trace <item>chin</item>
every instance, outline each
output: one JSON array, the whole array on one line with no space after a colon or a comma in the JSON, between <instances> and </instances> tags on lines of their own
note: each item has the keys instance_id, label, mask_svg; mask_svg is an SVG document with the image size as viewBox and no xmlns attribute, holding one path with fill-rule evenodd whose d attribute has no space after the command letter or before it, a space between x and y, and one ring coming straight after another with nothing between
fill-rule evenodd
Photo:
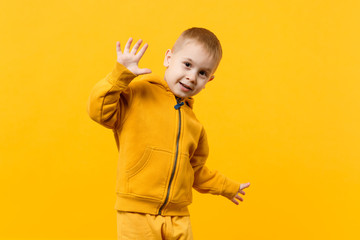
<instances>
[{"instance_id":1,"label":"chin","mask_svg":"<svg viewBox=\"0 0 360 240\"><path fill-rule=\"evenodd\" d=\"M173 94L177 97L182 98L186 98L188 96L181 94Z\"/></svg>"}]
</instances>

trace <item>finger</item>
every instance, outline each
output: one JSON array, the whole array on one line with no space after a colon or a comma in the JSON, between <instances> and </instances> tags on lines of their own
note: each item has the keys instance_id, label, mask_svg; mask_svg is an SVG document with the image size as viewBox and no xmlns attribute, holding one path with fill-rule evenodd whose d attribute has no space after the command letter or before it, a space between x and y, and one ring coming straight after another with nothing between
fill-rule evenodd
<instances>
[{"instance_id":1,"label":"finger","mask_svg":"<svg viewBox=\"0 0 360 240\"><path fill-rule=\"evenodd\" d=\"M242 190L240 190L239 193L242 193L240 194L245 195L245 192Z\"/></svg>"},{"instance_id":2,"label":"finger","mask_svg":"<svg viewBox=\"0 0 360 240\"><path fill-rule=\"evenodd\" d=\"M236 195L235 198L241 201L243 201L243 198L239 197L241 196Z\"/></svg>"},{"instance_id":3,"label":"finger","mask_svg":"<svg viewBox=\"0 0 360 240\"><path fill-rule=\"evenodd\" d=\"M137 54L136 56L140 59L140 57L141 59L147 49L148 48L148 44L146 42L144 45Z\"/></svg>"},{"instance_id":4,"label":"finger","mask_svg":"<svg viewBox=\"0 0 360 240\"><path fill-rule=\"evenodd\" d=\"M238 205L239 204L235 199L234 197L231 201L235 204Z\"/></svg>"},{"instance_id":5,"label":"finger","mask_svg":"<svg viewBox=\"0 0 360 240\"><path fill-rule=\"evenodd\" d=\"M116 43L116 51L118 55L121 55L122 54L121 49L120 43L118 40Z\"/></svg>"},{"instance_id":6,"label":"finger","mask_svg":"<svg viewBox=\"0 0 360 240\"><path fill-rule=\"evenodd\" d=\"M130 51L130 47L133 40L133 39L134 38L130 37L127 42L125 46L124 52L129 52Z\"/></svg>"},{"instance_id":7,"label":"finger","mask_svg":"<svg viewBox=\"0 0 360 240\"><path fill-rule=\"evenodd\" d=\"M250 185L250 183L246 183L244 184L240 184L240 190L242 190L249 187Z\"/></svg>"},{"instance_id":8,"label":"finger","mask_svg":"<svg viewBox=\"0 0 360 240\"><path fill-rule=\"evenodd\" d=\"M141 38L140 40L138 40L134 46L131 51L132 54L136 54L136 53L142 42Z\"/></svg>"}]
</instances>

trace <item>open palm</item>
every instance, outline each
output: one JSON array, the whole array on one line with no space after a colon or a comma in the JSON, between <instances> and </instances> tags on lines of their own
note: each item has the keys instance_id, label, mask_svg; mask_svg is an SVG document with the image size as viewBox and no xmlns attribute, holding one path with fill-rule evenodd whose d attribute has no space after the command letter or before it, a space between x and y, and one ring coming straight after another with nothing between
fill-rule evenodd
<instances>
[{"instance_id":1,"label":"open palm","mask_svg":"<svg viewBox=\"0 0 360 240\"><path fill-rule=\"evenodd\" d=\"M130 51L130 49L133 39L131 38L130 37L126 44L123 52L121 51L120 42L116 42L117 61L124 66L130 71L136 75L146 74L151 73L151 70L147 68L140 68L139 69L138 64L140 60L144 54L149 44L145 43L144 46L137 52L142 42L142 40L141 39L136 42L134 46Z\"/></svg>"}]
</instances>

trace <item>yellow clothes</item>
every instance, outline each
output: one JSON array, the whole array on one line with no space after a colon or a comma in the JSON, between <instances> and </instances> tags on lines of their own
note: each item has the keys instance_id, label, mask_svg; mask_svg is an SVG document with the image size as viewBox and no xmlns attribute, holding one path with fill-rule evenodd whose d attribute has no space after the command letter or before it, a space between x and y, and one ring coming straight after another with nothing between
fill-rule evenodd
<instances>
[{"instance_id":1,"label":"yellow clothes","mask_svg":"<svg viewBox=\"0 0 360 240\"><path fill-rule=\"evenodd\" d=\"M192 240L193 238L191 224L189 216L166 216L137 213L117 211L117 228L118 240L187 240Z\"/></svg>"},{"instance_id":2,"label":"yellow clothes","mask_svg":"<svg viewBox=\"0 0 360 240\"><path fill-rule=\"evenodd\" d=\"M173 216L181 216L190 215L187 207L192 201L192 187L200 192L221 195L231 199L235 196L240 186L238 182L233 181L216 171L209 170L205 165L209 150L206 134L202 125L197 119L192 109L193 103L193 98L177 99L168 86L165 80L153 74L149 74L138 77L117 62L112 72L94 86L89 98L88 111L91 118L104 126L113 130L119 153L116 190L117 195L115 209L120 211L135 212Z\"/></svg>"}]
</instances>

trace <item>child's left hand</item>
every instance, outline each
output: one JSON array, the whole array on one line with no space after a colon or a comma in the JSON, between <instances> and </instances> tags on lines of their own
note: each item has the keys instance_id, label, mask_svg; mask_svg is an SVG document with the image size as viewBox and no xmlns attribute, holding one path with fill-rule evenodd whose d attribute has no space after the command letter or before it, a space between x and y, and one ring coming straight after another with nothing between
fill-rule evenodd
<instances>
[{"instance_id":1,"label":"child's left hand","mask_svg":"<svg viewBox=\"0 0 360 240\"><path fill-rule=\"evenodd\" d=\"M233 199L230 200L235 204L237 205L240 203L237 200L237 199L241 201L243 201L243 198L242 198L237 194L242 193L240 194L245 195L245 192L242 190L249 187L250 185L250 183L243 183L245 184L240 184L240 187L237 193Z\"/></svg>"}]
</instances>

